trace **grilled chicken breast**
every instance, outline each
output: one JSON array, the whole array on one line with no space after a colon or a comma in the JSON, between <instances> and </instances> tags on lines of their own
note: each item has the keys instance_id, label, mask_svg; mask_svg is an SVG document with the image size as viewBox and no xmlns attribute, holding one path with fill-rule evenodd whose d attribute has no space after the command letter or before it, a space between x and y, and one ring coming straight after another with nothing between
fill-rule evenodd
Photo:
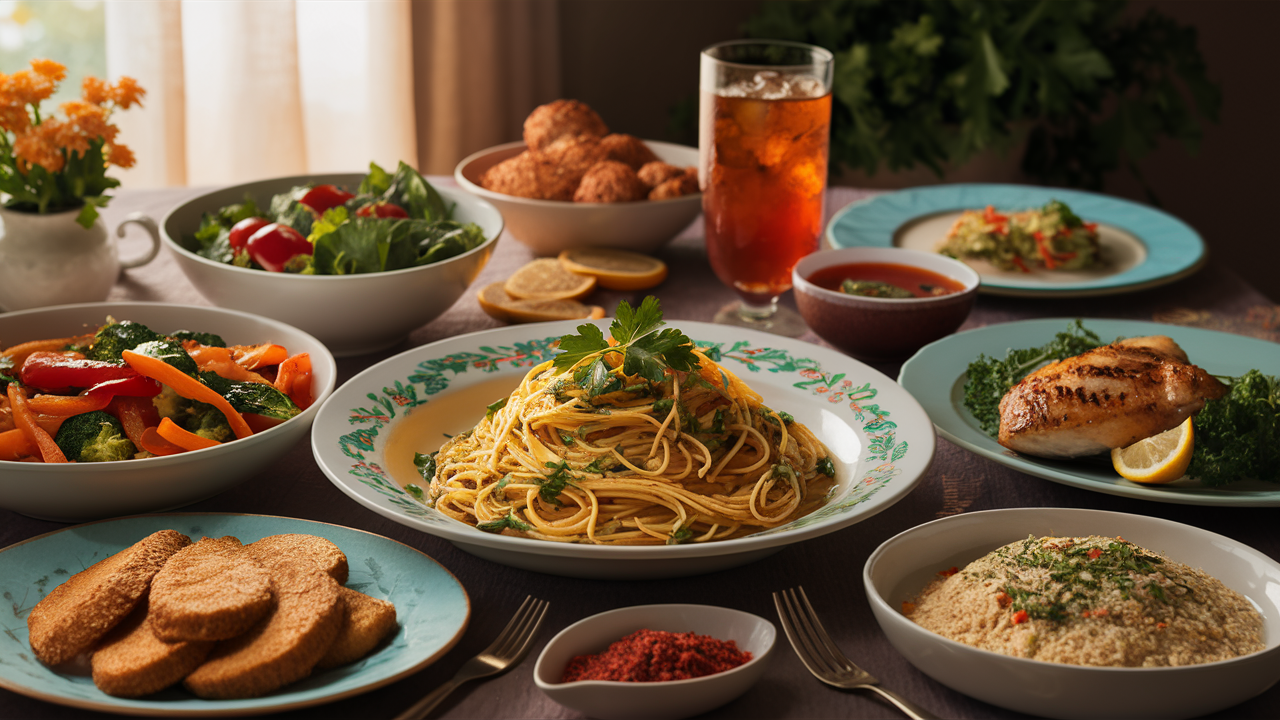
<instances>
[{"instance_id":1,"label":"grilled chicken breast","mask_svg":"<svg viewBox=\"0 0 1280 720\"><path fill-rule=\"evenodd\" d=\"M1166 335L1127 339L1055 362L1030 374L1006 393L1000 404L1001 419L998 440L1004 446L1023 454L1053 458L1065 458L1089 455L1128 445L1177 426L1200 410L1207 399L1219 398L1228 388L1199 367L1190 364L1184 351Z\"/></svg>"}]
</instances>

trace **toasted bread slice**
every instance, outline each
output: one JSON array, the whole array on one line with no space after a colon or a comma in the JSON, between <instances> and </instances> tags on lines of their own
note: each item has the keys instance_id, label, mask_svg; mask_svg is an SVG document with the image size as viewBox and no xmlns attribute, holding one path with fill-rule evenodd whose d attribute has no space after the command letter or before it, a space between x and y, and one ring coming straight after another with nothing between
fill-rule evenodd
<instances>
[{"instance_id":1,"label":"toasted bread slice","mask_svg":"<svg viewBox=\"0 0 1280 720\"><path fill-rule=\"evenodd\" d=\"M91 659L93 682L103 693L118 697L140 697L157 692L179 682L202 663L215 644L209 641L166 643L155 636L147 619L149 602L144 598L129 616L106 635Z\"/></svg>"},{"instance_id":2,"label":"toasted bread slice","mask_svg":"<svg viewBox=\"0 0 1280 720\"><path fill-rule=\"evenodd\" d=\"M340 585L346 584L349 569L346 555L332 542L319 536L304 534L284 534L266 537L244 546L244 550L269 570L280 560L291 558L314 562Z\"/></svg>"},{"instance_id":3,"label":"toasted bread slice","mask_svg":"<svg viewBox=\"0 0 1280 720\"><path fill-rule=\"evenodd\" d=\"M503 287L507 294L517 299L556 300L578 300L589 294L595 287L597 282L594 277L570 272L555 258L539 258L523 266L507 279Z\"/></svg>"},{"instance_id":4,"label":"toasted bread slice","mask_svg":"<svg viewBox=\"0 0 1280 720\"><path fill-rule=\"evenodd\" d=\"M266 615L274 603L269 572L244 550L238 538L227 536L220 538L207 537L175 554L156 576L151 587L149 622L155 635L165 642L225 640L244 633Z\"/></svg>"},{"instance_id":5,"label":"toasted bread slice","mask_svg":"<svg viewBox=\"0 0 1280 720\"><path fill-rule=\"evenodd\" d=\"M341 629L343 614L339 585L334 579L311 562L289 559L277 563L271 571L272 590L277 600L275 608L265 619L245 634L218 644L203 664L184 679L184 686L199 697L211 699L226 699L258 697L309 675L316 664L326 653Z\"/></svg>"},{"instance_id":6,"label":"toasted bread slice","mask_svg":"<svg viewBox=\"0 0 1280 720\"><path fill-rule=\"evenodd\" d=\"M87 651L111 629L130 614L147 592L154 577L171 556L192 543L187 536L172 530L162 530L74 575L43 598L29 613L27 621L31 646L37 658L47 665L59 665Z\"/></svg>"},{"instance_id":7,"label":"toasted bread slice","mask_svg":"<svg viewBox=\"0 0 1280 720\"><path fill-rule=\"evenodd\" d=\"M369 596L343 586L340 590L343 600L343 625L337 637L325 655L316 665L317 670L332 668L352 662L365 656L396 628L396 607L390 602Z\"/></svg>"}]
</instances>

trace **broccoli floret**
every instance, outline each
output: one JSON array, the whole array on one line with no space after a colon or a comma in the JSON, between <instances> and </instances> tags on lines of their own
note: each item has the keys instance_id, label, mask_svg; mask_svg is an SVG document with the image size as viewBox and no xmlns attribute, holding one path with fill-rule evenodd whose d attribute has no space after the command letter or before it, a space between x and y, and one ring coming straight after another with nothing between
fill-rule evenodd
<instances>
[{"instance_id":1,"label":"broccoli floret","mask_svg":"<svg viewBox=\"0 0 1280 720\"><path fill-rule=\"evenodd\" d=\"M152 403L161 417L181 423L182 419L186 417L191 401L179 395L168 386L164 385L160 394L152 398Z\"/></svg>"},{"instance_id":2,"label":"broccoli floret","mask_svg":"<svg viewBox=\"0 0 1280 720\"><path fill-rule=\"evenodd\" d=\"M115 417L103 411L96 411L70 417L62 423L54 440L68 459L79 462L101 462L125 460L132 458L137 452L137 448L125 435L122 425Z\"/></svg>"},{"instance_id":3,"label":"broccoli floret","mask_svg":"<svg viewBox=\"0 0 1280 720\"><path fill-rule=\"evenodd\" d=\"M188 414L182 425L188 431L200 436L219 442L227 442L235 439L235 435L224 414L214 406L198 402L192 402L188 410Z\"/></svg>"},{"instance_id":4,"label":"broccoli floret","mask_svg":"<svg viewBox=\"0 0 1280 720\"><path fill-rule=\"evenodd\" d=\"M121 354L125 350L131 350L144 343L163 339L160 335L144 325L130 321L110 323L99 329L85 357L93 360L122 362Z\"/></svg>"},{"instance_id":5,"label":"broccoli floret","mask_svg":"<svg viewBox=\"0 0 1280 720\"><path fill-rule=\"evenodd\" d=\"M210 347L226 348L227 344L223 338L217 334L184 330L177 330L170 336L177 341L194 340L202 345Z\"/></svg>"}]
</instances>

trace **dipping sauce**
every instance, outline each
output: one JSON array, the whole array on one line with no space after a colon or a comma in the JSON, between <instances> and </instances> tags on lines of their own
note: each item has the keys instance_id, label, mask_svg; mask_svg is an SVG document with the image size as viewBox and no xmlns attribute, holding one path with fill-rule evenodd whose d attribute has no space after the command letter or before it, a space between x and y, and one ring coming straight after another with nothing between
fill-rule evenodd
<instances>
[{"instance_id":1,"label":"dipping sauce","mask_svg":"<svg viewBox=\"0 0 1280 720\"><path fill-rule=\"evenodd\" d=\"M928 297L951 294L962 291L965 287L958 281L926 269L895 263L849 263L819 269L807 278L812 283L827 290L841 292L841 286L847 280L866 283L882 283L906 290L914 297ZM884 296L877 293L854 292L849 294L865 294L871 296Z\"/></svg>"},{"instance_id":2,"label":"dipping sauce","mask_svg":"<svg viewBox=\"0 0 1280 720\"><path fill-rule=\"evenodd\" d=\"M681 633L641 629L611 644L607 650L599 654L574 656L565 670L561 682L571 682L583 680L599 680L629 682L655 682L690 679L726 671L746 663L752 658L751 653L739 649L734 640L724 641L708 636L687 632Z\"/></svg>"}]
</instances>

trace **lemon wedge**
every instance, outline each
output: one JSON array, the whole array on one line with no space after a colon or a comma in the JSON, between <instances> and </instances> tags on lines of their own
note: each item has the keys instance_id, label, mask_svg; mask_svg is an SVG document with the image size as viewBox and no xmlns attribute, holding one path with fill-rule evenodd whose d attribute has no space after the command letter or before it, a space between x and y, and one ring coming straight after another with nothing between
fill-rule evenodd
<instances>
[{"instance_id":1,"label":"lemon wedge","mask_svg":"<svg viewBox=\"0 0 1280 720\"><path fill-rule=\"evenodd\" d=\"M662 282L667 276L668 268L661 260L634 252L604 248L577 248L564 250L559 256L559 261L569 271L580 274L595 277L600 287L615 290L638 290L650 288Z\"/></svg>"},{"instance_id":2,"label":"lemon wedge","mask_svg":"<svg viewBox=\"0 0 1280 720\"><path fill-rule=\"evenodd\" d=\"M1111 457L1114 469L1123 477L1134 482L1150 484L1162 484L1176 480L1184 476L1191 461L1194 447L1194 438L1192 418L1188 417L1183 423L1174 428L1145 439L1124 448L1111 449Z\"/></svg>"}]
</instances>

